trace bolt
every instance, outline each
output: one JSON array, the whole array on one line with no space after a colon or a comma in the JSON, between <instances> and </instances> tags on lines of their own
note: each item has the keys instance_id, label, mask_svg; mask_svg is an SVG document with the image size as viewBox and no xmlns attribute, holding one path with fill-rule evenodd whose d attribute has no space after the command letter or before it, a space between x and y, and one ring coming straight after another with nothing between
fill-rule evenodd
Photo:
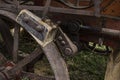
<instances>
[{"instance_id":1,"label":"bolt","mask_svg":"<svg viewBox=\"0 0 120 80\"><path fill-rule=\"evenodd\" d=\"M25 16L24 19L25 20L29 20L29 17Z\"/></svg>"},{"instance_id":2,"label":"bolt","mask_svg":"<svg viewBox=\"0 0 120 80\"><path fill-rule=\"evenodd\" d=\"M44 26L42 26L38 25L37 27L36 25L36 30L40 32L43 32L44 30Z\"/></svg>"},{"instance_id":3,"label":"bolt","mask_svg":"<svg viewBox=\"0 0 120 80\"><path fill-rule=\"evenodd\" d=\"M57 28L57 24L51 23L51 27L54 29Z\"/></svg>"},{"instance_id":4,"label":"bolt","mask_svg":"<svg viewBox=\"0 0 120 80\"><path fill-rule=\"evenodd\" d=\"M60 23L61 25L61 21L57 21L58 26Z\"/></svg>"},{"instance_id":5,"label":"bolt","mask_svg":"<svg viewBox=\"0 0 120 80\"><path fill-rule=\"evenodd\" d=\"M58 40L62 41L60 40L63 40L62 36L60 36L59 35Z\"/></svg>"},{"instance_id":6,"label":"bolt","mask_svg":"<svg viewBox=\"0 0 120 80\"><path fill-rule=\"evenodd\" d=\"M50 19L46 19L44 22L48 24L50 26L55 29L55 28L58 26L54 24Z\"/></svg>"},{"instance_id":7,"label":"bolt","mask_svg":"<svg viewBox=\"0 0 120 80\"><path fill-rule=\"evenodd\" d=\"M65 41L61 41L61 43L63 46L67 43Z\"/></svg>"},{"instance_id":8,"label":"bolt","mask_svg":"<svg viewBox=\"0 0 120 80\"><path fill-rule=\"evenodd\" d=\"M43 21L49 25L51 24L51 20L49 19L45 19L45 21Z\"/></svg>"},{"instance_id":9,"label":"bolt","mask_svg":"<svg viewBox=\"0 0 120 80\"><path fill-rule=\"evenodd\" d=\"M28 23L29 17L28 16L24 16L23 19L26 23Z\"/></svg>"},{"instance_id":10,"label":"bolt","mask_svg":"<svg viewBox=\"0 0 120 80\"><path fill-rule=\"evenodd\" d=\"M66 56L67 55L71 55L72 54L72 50L70 48L66 48L65 51Z\"/></svg>"}]
</instances>

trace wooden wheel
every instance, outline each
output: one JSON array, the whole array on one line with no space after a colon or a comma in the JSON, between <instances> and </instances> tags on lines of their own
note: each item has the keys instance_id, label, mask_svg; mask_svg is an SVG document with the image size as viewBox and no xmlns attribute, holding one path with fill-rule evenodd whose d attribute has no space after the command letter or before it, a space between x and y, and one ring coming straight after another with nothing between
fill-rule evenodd
<instances>
[{"instance_id":1,"label":"wooden wheel","mask_svg":"<svg viewBox=\"0 0 120 80\"><path fill-rule=\"evenodd\" d=\"M24 67L29 63L33 61L36 57L40 56L42 52L44 52L49 62L55 76L55 80L69 80L69 77L67 67L64 60L63 59L60 54L60 53L57 48L55 44L53 43L55 42L53 42L49 44L41 50L41 48L38 48L33 51L30 55L19 61L16 62L18 63L14 64L16 65L11 68L13 69L8 70L7 73L3 73L6 74L11 77L11 73L12 74L15 74L15 75L12 75L12 76L14 80L16 76L15 76L16 74L16 73ZM13 21L12 25L13 24L15 23L17 24L16 20L15 22L16 14L14 14L10 12L2 10L0 12L0 15L4 15L6 18L4 19L7 19L11 21ZM18 40L15 40L16 38L19 39L18 36L19 35L14 35L13 38L14 36L14 41L12 40L14 44L15 45L11 45L11 43L7 42L13 50L14 51L10 51L13 52L13 55L11 53L11 57L12 55L13 57L13 61L15 57L16 58L15 56L19 54L18 53L17 51L18 51L15 46L18 46ZM29 80L42 80L42 78L41 77L37 77L37 79L34 75L36 74L32 73L34 74L31 74L25 73L32 76L28 76L31 78L31 77L33 78ZM20 30L16 29L15 30L14 32L20 33L18 31ZM8 35L10 34L6 34L6 35L3 33L5 35L4 37L8 39L7 36ZM45 80L52 80L49 78L45 78ZM4 78L4 80L7 78L3 77L1 77L0 75L1 79ZM4 71L3 69L1 73L0 71L1 75ZM6 25L6 23L3 24ZM8 77L7 77L8 79L10 78ZM15 28L17 27L16 25ZM0 25L2 25L1 23ZM11 47L12 46L14 47Z\"/></svg>"}]
</instances>

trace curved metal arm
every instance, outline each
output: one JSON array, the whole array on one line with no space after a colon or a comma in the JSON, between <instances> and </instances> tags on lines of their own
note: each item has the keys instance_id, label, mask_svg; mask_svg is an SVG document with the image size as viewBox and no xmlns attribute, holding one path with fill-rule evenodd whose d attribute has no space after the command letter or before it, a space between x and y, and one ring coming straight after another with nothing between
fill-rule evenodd
<instances>
[{"instance_id":1,"label":"curved metal arm","mask_svg":"<svg viewBox=\"0 0 120 80\"><path fill-rule=\"evenodd\" d=\"M43 50L43 51L47 57L50 64L54 72L56 80L71 80L69 79L69 75L68 71L67 66L64 60L60 54L60 53L55 43L54 42L50 42L50 43L46 45L46 46L42 48ZM2 10L0 10L0 15L4 16L11 19L16 22L18 21L15 20L17 16L14 14L13 13ZM28 63L26 62L23 64L22 63L24 62L19 62L21 63L17 64L17 67L12 69L11 71L10 69L10 73L12 72L13 73L19 69L26 64ZM4 74L9 75L7 76L8 78L12 76L7 74L9 73L9 72L4 71ZM34 58L38 55L39 55L38 52L36 53L37 55L33 54L30 55L34 56L33 58ZM27 60L32 59L31 56L30 56L24 59L26 59ZM22 64L21 66L18 65ZM40 43L39 45L41 45Z\"/></svg>"}]
</instances>

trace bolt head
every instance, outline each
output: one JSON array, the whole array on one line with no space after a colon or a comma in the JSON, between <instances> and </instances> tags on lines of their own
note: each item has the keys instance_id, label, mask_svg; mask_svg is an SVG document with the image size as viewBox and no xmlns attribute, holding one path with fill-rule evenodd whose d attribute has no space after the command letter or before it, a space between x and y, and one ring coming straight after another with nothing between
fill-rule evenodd
<instances>
[{"instance_id":1,"label":"bolt head","mask_svg":"<svg viewBox=\"0 0 120 80\"><path fill-rule=\"evenodd\" d=\"M61 41L61 43L63 46L67 43L65 41Z\"/></svg>"},{"instance_id":2,"label":"bolt head","mask_svg":"<svg viewBox=\"0 0 120 80\"><path fill-rule=\"evenodd\" d=\"M29 17L27 16L25 16L23 17L25 21L28 21L29 19Z\"/></svg>"},{"instance_id":3,"label":"bolt head","mask_svg":"<svg viewBox=\"0 0 120 80\"><path fill-rule=\"evenodd\" d=\"M45 24L46 22L49 26L51 24L51 20L49 19L45 19Z\"/></svg>"},{"instance_id":4,"label":"bolt head","mask_svg":"<svg viewBox=\"0 0 120 80\"><path fill-rule=\"evenodd\" d=\"M67 55L71 55L72 54L72 50L70 48L66 48L65 51L66 56Z\"/></svg>"},{"instance_id":5,"label":"bolt head","mask_svg":"<svg viewBox=\"0 0 120 80\"><path fill-rule=\"evenodd\" d=\"M59 35L58 40L62 41L60 40L63 40L62 36L60 36Z\"/></svg>"},{"instance_id":6,"label":"bolt head","mask_svg":"<svg viewBox=\"0 0 120 80\"><path fill-rule=\"evenodd\" d=\"M40 25L36 26L37 31L42 32L44 31L44 27L42 26L38 26Z\"/></svg>"}]
</instances>

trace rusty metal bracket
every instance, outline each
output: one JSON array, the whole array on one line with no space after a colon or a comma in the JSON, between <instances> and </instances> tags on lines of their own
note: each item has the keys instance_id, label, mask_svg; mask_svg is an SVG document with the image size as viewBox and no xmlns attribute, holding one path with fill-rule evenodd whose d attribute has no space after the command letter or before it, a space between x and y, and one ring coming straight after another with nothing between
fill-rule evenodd
<instances>
[{"instance_id":1,"label":"rusty metal bracket","mask_svg":"<svg viewBox=\"0 0 120 80\"><path fill-rule=\"evenodd\" d=\"M60 52L61 54L60 49L62 50L63 50L63 48L61 49L61 45L57 46L56 45L54 41L56 41L56 37L54 36L57 36L57 33L60 34L59 37L61 36L62 37L64 42L67 43L65 47L64 48L65 48L64 53L69 54L67 53L71 54L77 52L77 48L70 40L65 34L66 33L63 33L61 29L56 26L58 25L56 25L49 20L46 20L44 21L40 18L36 16L27 10L22 10L16 19L17 22L23 26L23 28L25 28L28 33L35 39L42 48L43 51L47 57L50 63L55 75L56 80L69 80L69 77L67 67L64 61L61 57ZM58 40L57 44L59 42ZM59 72L57 71L58 69L59 71Z\"/></svg>"},{"instance_id":2,"label":"rusty metal bracket","mask_svg":"<svg viewBox=\"0 0 120 80\"><path fill-rule=\"evenodd\" d=\"M50 6L51 0L47 0L45 6L42 16L44 18L48 12Z\"/></svg>"},{"instance_id":3,"label":"rusty metal bracket","mask_svg":"<svg viewBox=\"0 0 120 80\"><path fill-rule=\"evenodd\" d=\"M27 10L22 10L16 19L16 21L22 25L24 29L25 28L28 32L29 34L30 32L30 34L40 45L42 47L46 46L48 43L52 42L55 36L56 31L57 29L58 28L54 26L54 27L49 25L44 22L43 21L42 19L36 16Z\"/></svg>"},{"instance_id":4,"label":"rusty metal bracket","mask_svg":"<svg viewBox=\"0 0 120 80\"><path fill-rule=\"evenodd\" d=\"M53 42L53 40L56 41L56 42L58 46L58 47L60 50L62 52L69 55L73 53L77 52L77 48L67 36L60 28L58 29L57 25L56 25L49 20L44 20L46 21L40 20L42 19L38 17L33 14L27 10L22 10L18 16L16 20L17 20L17 22L21 24L34 38L40 45L42 47L44 47L48 44L52 42ZM55 36L59 37L58 38L58 40L56 37L56 40L55 39ZM60 39L61 37L61 41Z\"/></svg>"},{"instance_id":5,"label":"rusty metal bracket","mask_svg":"<svg viewBox=\"0 0 120 80\"><path fill-rule=\"evenodd\" d=\"M63 31L59 28L59 31L57 32L56 39L55 43L56 43L60 51L66 55L72 55L78 51L78 49L75 44L72 43L72 42Z\"/></svg>"},{"instance_id":6,"label":"rusty metal bracket","mask_svg":"<svg viewBox=\"0 0 120 80\"><path fill-rule=\"evenodd\" d=\"M53 23L50 23L49 25L49 20L46 20L44 21L40 18L36 16L32 13L26 10L22 10L24 11L21 11L19 15L18 16L17 18L16 15L11 14L13 15L12 17L7 15L8 17L14 21L15 21L15 17L17 22L17 23L21 25L32 37L36 40L41 47L43 52L44 52L47 57L49 62L50 62L52 68L55 75L55 79L58 80L70 80L69 77L69 76L68 72L67 67L64 60L60 54L61 53L59 49L61 48L57 46L56 45L54 41L58 38L56 36L58 31L61 32L61 33L59 34L63 34L62 36L64 39L63 40L67 42L67 46L68 47L71 49L73 49L70 41L69 39L62 31L55 26L58 26ZM38 51L37 53L34 54L34 53L29 56L25 58L17 64L16 65L11 68L13 69L7 70L3 70L1 74L2 74L4 78L5 77L9 79L14 78L14 75L16 75L16 72L19 72L21 68L30 62L39 55ZM6 15L7 13L3 11L1 14ZM70 42L68 42L66 41L68 41ZM69 50L68 51L69 53Z\"/></svg>"}]
</instances>

